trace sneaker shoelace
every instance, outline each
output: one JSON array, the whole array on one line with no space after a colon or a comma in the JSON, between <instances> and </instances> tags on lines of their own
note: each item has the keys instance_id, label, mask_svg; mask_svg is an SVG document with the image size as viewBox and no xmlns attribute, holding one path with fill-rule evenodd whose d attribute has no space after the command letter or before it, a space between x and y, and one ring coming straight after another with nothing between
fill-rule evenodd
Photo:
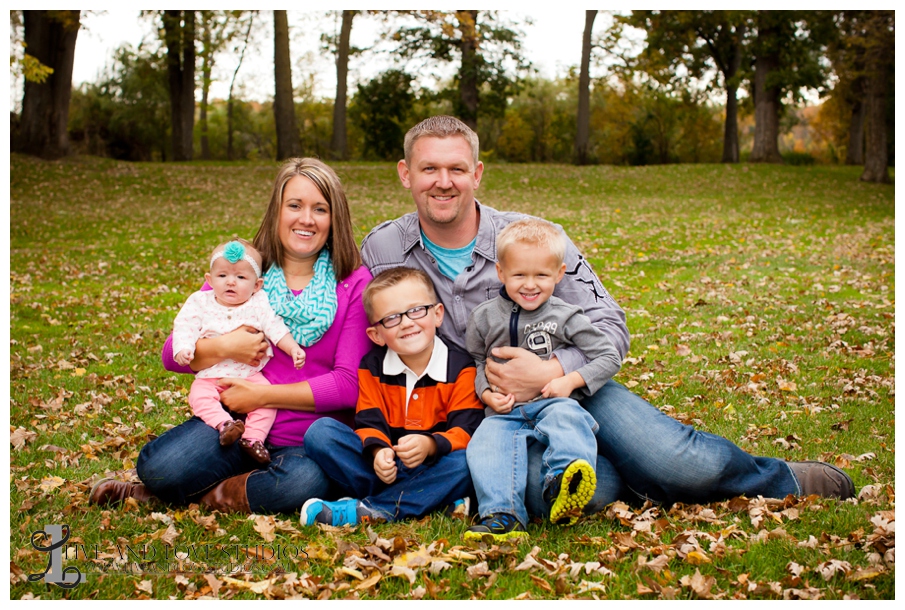
<instances>
[{"instance_id":1,"label":"sneaker shoelace","mask_svg":"<svg viewBox=\"0 0 905 610\"><path fill-rule=\"evenodd\" d=\"M332 515L332 525L337 526L349 523L353 524L357 523L357 502L351 500L342 502L335 503L331 509Z\"/></svg>"}]
</instances>

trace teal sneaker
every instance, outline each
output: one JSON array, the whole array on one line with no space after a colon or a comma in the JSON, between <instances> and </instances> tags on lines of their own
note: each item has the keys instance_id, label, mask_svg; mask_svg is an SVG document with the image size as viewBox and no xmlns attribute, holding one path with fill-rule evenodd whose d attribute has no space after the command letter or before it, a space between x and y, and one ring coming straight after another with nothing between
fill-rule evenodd
<instances>
[{"instance_id":1,"label":"teal sneaker","mask_svg":"<svg viewBox=\"0 0 905 610\"><path fill-rule=\"evenodd\" d=\"M313 497L302 506L300 519L303 526L312 526L318 523L334 526L357 525L361 520L358 513L359 504L358 500L350 498L344 498L337 501L329 502Z\"/></svg>"},{"instance_id":2,"label":"teal sneaker","mask_svg":"<svg viewBox=\"0 0 905 610\"><path fill-rule=\"evenodd\" d=\"M466 497L461 499L457 500L446 508L445 513L446 516L451 518L466 519L471 515L471 502L470 498Z\"/></svg>"}]
</instances>

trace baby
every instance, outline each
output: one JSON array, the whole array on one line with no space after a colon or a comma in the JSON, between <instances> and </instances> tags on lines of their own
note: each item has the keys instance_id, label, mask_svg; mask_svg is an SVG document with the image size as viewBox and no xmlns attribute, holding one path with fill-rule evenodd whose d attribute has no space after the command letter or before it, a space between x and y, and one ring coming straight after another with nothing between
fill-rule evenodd
<instances>
[{"instance_id":1,"label":"baby","mask_svg":"<svg viewBox=\"0 0 905 610\"><path fill-rule=\"evenodd\" d=\"M174 360L185 366L193 360L196 343L199 339L220 336L246 325L262 331L268 339L293 358L295 368L301 368L305 361L305 352L298 344L281 318L274 312L262 287L261 269L262 257L248 241L239 239L218 245L212 253L209 273L205 273L205 279L212 289L198 291L190 296L175 319L173 337ZM195 415L218 432L221 446L228 446L239 440L240 448L258 464L270 464L270 455L264 444L276 415L276 409L259 408L249 413L245 422L233 419L220 404L218 380L225 377L244 378L253 383L269 384L260 371L273 354L270 347L257 367L227 359L197 373L189 394L189 403Z\"/></svg>"}]
</instances>

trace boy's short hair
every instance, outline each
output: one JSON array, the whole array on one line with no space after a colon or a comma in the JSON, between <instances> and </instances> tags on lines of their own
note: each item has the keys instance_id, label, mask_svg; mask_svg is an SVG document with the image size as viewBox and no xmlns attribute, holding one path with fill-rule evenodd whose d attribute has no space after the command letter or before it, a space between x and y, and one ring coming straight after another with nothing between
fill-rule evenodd
<instances>
[{"instance_id":1,"label":"boy's short hair","mask_svg":"<svg viewBox=\"0 0 905 610\"><path fill-rule=\"evenodd\" d=\"M246 254L252 257L261 269L262 264L262 255L254 246L250 241L242 238L235 237L219 244L211 251L211 258L215 254L224 249L230 242L238 242L244 246L246 251Z\"/></svg>"},{"instance_id":2,"label":"boy's short hair","mask_svg":"<svg viewBox=\"0 0 905 610\"><path fill-rule=\"evenodd\" d=\"M509 247L516 243L524 243L547 248L557 260L557 265L561 265L564 261L566 246L566 242L563 232L550 222L539 218L529 217L511 223L499 232L496 239L497 255L498 261L502 260Z\"/></svg>"},{"instance_id":3,"label":"boy's short hair","mask_svg":"<svg viewBox=\"0 0 905 610\"><path fill-rule=\"evenodd\" d=\"M363 305L370 324L374 323L373 299L375 294L381 291L397 285L406 280L414 280L420 282L426 287L434 302L439 301L432 282L427 274L423 270L406 267L395 267L381 272L369 282L362 294Z\"/></svg>"},{"instance_id":4,"label":"boy's short hair","mask_svg":"<svg viewBox=\"0 0 905 610\"><path fill-rule=\"evenodd\" d=\"M428 117L410 129L406 134L404 140L404 152L406 164L410 162L412 150L416 141L423 137L431 137L444 138L456 136L460 136L464 138L471 148L474 162L476 166L479 159L479 139L477 134L463 122L455 117L444 115Z\"/></svg>"}]
</instances>

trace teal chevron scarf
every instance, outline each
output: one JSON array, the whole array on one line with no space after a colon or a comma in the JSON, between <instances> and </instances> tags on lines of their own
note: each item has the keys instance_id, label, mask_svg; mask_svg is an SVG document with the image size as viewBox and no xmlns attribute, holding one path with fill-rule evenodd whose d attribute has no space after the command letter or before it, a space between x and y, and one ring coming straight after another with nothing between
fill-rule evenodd
<instances>
[{"instance_id":1,"label":"teal chevron scarf","mask_svg":"<svg viewBox=\"0 0 905 610\"><path fill-rule=\"evenodd\" d=\"M323 248L314 266L314 275L306 288L298 295L293 294L286 284L285 275L280 267L272 265L264 275L264 287L271 305L275 312L280 315L290 330L294 339L303 347L309 347L318 341L332 325L337 311L336 280L329 252Z\"/></svg>"}]
</instances>

